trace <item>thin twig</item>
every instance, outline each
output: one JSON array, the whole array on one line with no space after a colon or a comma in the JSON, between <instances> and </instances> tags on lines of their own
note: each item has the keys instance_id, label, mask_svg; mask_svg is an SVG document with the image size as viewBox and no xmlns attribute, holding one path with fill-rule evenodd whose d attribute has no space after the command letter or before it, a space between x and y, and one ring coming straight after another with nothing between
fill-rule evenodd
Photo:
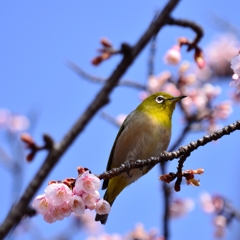
<instances>
[{"instance_id":1,"label":"thin twig","mask_svg":"<svg viewBox=\"0 0 240 240\"><path fill-rule=\"evenodd\" d=\"M169 214L170 204L171 188L167 183L163 182L162 181L163 199L163 218L163 233L164 239L169 239L169 234L170 236L169 229ZM159 165L161 166L161 175L164 175L166 172L166 164L167 163Z\"/></svg>"},{"instance_id":2,"label":"thin twig","mask_svg":"<svg viewBox=\"0 0 240 240\"><path fill-rule=\"evenodd\" d=\"M152 22L146 31L139 40L134 47L130 48L129 49L128 53L124 55L121 61L108 79L103 87L92 102L89 105L85 111L70 130L67 133L59 144L55 144L47 156L44 162L35 176L29 184L19 201L10 211L4 221L0 227L0 239L4 239L4 238L14 226L20 222L26 211L31 200L36 192L55 165L77 137L83 130L99 109L109 102L109 95L123 75L136 58L153 36L157 34L162 27L166 24L165 20L173 10L176 6L180 0L170 0L166 5L155 21Z\"/></svg>"},{"instance_id":3,"label":"thin twig","mask_svg":"<svg viewBox=\"0 0 240 240\"><path fill-rule=\"evenodd\" d=\"M191 45L188 49L188 51L189 51L195 47L201 39L202 38L204 33L202 28L196 23L192 21L182 19L178 19L170 18L166 20L169 25L176 25L178 26L191 28L196 34L196 36L194 40L193 40Z\"/></svg>"},{"instance_id":4,"label":"thin twig","mask_svg":"<svg viewBox=\"0 0 240 240\"><path fill-rule=\"evenodd\" d=\"M105 83L107 79L91 75L84 71L84 70L74 63L70 61L68 63L69 68L70 68L77 74L81 77L90 81L94 83L99 83L103 84ZM122 80L116 85L121 86L123 86L132 87L138 90L146 90L147 88L146 86L137 82L128 80Z\"/></svg>"},{"instance_id":5,"label":"thin twig","mask_svg":"<svg viewBox=\"0 0 240 240\"><path fill-rule=\"evenodd\" d=\"M156 45L157 41L155 40L157 40L157 36L155 36L157 35L153 36L150 46L149 60L148 63L148 76L150 76L154 75L154 59L156 52Z\"/></svg>"},{"instance_id":6,"label":"thin twig","mask_svg":"<svg viewBox=\"0 0 240 240\"><path fill-rule=\"evenodd\" d=\"M117 118L115 118L107 113L105 112L101 112L100 116L104 119L106 120L115 126L119 128L121 125L116 119Z\"/></svg>"}]
</instances>

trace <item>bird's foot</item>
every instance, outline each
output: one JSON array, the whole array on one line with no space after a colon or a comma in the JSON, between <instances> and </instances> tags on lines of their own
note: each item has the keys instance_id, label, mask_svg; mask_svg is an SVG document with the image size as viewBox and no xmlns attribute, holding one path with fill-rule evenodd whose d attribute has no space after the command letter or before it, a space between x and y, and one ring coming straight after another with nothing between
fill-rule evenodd
<instances>
[{"instance_id":1,"label":"bird's foot","mask_svg":"<svg viewBox=\"0 0 240 240\"><path fill-rule=\"evenodd\" d=\"M131 159L129 161L125 162L125 164L128 170L126 172L130 179L131 178L132 178L133 175L130 173L132 164L130 163L135 163L135 160Z\"/></svg>"}]
</instances>

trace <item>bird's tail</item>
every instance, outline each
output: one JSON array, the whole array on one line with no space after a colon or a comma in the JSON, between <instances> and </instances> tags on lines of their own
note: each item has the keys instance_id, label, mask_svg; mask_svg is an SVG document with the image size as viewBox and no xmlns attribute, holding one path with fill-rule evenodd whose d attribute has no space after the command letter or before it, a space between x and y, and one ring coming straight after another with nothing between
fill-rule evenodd
<instances>
[{"instance_id":1,"label":"bird's tail","mask_svg":"<svg viewBox=\"0 0 240 240\"><path fill-rule=\"evenodd\" d=\"M112 206L116 198L124 188L128 185L128 181L126 181L122 178L119 176L117 176L110 180L108 184L107 189L103 198ZM99 221L103 224L105 224L107 222L108 214L102 215L97 214L95 218L95 221Z\"/></svg>"},{"instance_id":2,"label":"bird's tail","mask_svg":"<svg viewBox=\"0 0 240 240\"><path fill-rule=\"evenodd\" d=\"M103 224L106 224L108 218L108 214L100 215L101 214L96 214L95 221L100 221L102 225Z\"/></svg>"}]
</instances>

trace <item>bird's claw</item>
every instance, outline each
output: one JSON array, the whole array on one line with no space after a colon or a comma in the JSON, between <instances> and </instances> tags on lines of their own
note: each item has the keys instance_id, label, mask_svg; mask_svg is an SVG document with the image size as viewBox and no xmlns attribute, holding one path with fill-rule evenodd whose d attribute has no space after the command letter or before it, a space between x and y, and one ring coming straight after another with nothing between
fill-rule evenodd
<instances>
[{"instance_id":1,"label":"bird's claw","mask_svg":"<svg viewBox=\"0 0 240 240\"><path fill-rule=\"evenodd\" d=\"M133 175L130 173L131 166L131 162L136 162L132 159L126 162L125 163L126 167L130 170L127 170L126 172L130 179L131 178L132 178Z\"/></svg>"}]
</instances>

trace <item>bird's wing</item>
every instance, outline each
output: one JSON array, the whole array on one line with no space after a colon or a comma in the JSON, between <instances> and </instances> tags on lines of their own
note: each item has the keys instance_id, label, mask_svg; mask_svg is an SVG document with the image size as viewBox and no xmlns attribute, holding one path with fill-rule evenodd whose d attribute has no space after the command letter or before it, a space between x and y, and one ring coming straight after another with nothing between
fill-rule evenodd
<instances>
[{"instance_id":1,"label":"bird's wing","mask_svg":"<svg viewBox=\"0 0 240 240\"><path fill-rule=\"evenodd\" d=\"M127 121L131 118L132 114L130 113L125 120L121 126L115 140L111 150L110 155L109 157L107 166L106 171L109 171L111 169L112 161L113 157L116 144L118 139L122 133L126 125ZM109 180L107 179L108 180L104 180L102 187L102 190L106 189L108 186L108 184Z\"/></svg>"}]
</instances>

